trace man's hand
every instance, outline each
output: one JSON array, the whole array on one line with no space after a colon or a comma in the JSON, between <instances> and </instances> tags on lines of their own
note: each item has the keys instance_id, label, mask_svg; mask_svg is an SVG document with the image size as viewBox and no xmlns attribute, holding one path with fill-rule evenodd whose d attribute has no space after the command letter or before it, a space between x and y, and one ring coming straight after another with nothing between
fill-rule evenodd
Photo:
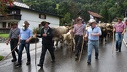
<instances>
[{"instance_id":1,"label":"man's hand","mask_svg":"<svg viewBox=\"0 0 127 72\"><path fill-rule=\"evenodd\" d=\"M47 35L48 34L44 34L42 35L46 37Z\"/></svg>"},{"instance_id":2,"label":"man's hand","mask_svg":"<svg viewBox=\"0 0 127 72\"><path fill-rule=\"evenodd\" d=\"M17 45L21 44L20 43L19 41Z\"/></svg>"},{"instance_id":3,"label":"man's hand","mask_svg":"<svg viewBox=\"0 0 127 72\"><path fill-rule=\"evenodd\" d=\"M123 31L122 34L123 35L124 35Z\"/></svg>"},{"instance_id":4,"label":"man's hand","mask_svg":"<svg viewBox=\"0 0 127 72\"><path fill-rule=\"evenodd\" d=\"M73 33L73 30L70 30L70 33Z\"/></svg>"},{"instance_id":5,"label":"man's hand","mask_svg":"<svg viewBox=\"0 0 127 72\"><path fill-rule=\"evenodd\" d=\"M84 40L87 41L88 40L87 37L84 36Z\"/></svg>"},{"instance_id":6,"label":"man's hand","mask_svg":"<svg viewBox=\"0 0 127 72\"><path fill-rule=\"evenodd\" d=\"M115 32L116 31L114 27L113 32Z\"/></svg>"},{"instance_id":7,"label":"man's hand","mask_svg":"<svg viewBox=\"0 0 127 72\"><path fill-rule=\"evenodd\" d=\"M92 33L91 36L96 36L97 34L96 33Z\"/></svg>"},{"instance_id":8,"label":"man's hand","mask_svg":"<svg viewBox=\"0 0 127 72\"><path fill-rule=\"evenodd\" d=\"M84 39L86 42L87 40L87 36L88 38L87 34L85 34Z\"/></svg>"},{"instance_id":9,"label":"man's hand","mask_svg":"<svg viewBox=\"0 0 127 72\"><path fill-rule=\"evenodd\" d=\"M26 43L29 43L30 40L28 39L27 38Z\"/></svg>"},{"instance_id":10,"label":"man's hand","mask_svg":"<svg viewBox=\"0 0 127 72\"><path fill-rule=\"evenodd\" d=\"M7 46L9 42L9 41L4 42L6 43Z\"/></svg>"},{"instance_id":11,"label":"man's hand","mask_svg":"<svg viewBox=\"0 0 127 72\"><path fill-rule=\"evenodd\" d=\"M91 36L100 36L100 34L98 33L92 33Z\"/></svg>"}]
</instances>

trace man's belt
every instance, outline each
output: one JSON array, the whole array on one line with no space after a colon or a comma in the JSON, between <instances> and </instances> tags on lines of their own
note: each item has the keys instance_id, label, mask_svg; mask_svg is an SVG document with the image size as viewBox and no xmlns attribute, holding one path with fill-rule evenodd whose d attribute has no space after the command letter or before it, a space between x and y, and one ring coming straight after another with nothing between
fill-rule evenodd
<instances>
[{"instance_id":1,"label":"man's belt","mask_svg":"<svg viewBox=\"0 0 127 72\"><path fill-rule=\"evenodd\" d=\"M22 41L27 41L25 40L19 40Z\"/></svg>"},{"instance_id":2,"label":"man's belt","mask_svg":"<svg viewBox=\"0 0 127 72\"><path fill-rule=\"evenodd\" d=\"M13 39L19 39L17 38L10 38Z\"/></svg>"},{"instance_id":3,"label":"man's belt","mask_svg":"<svg viewBox=\"0 0 127 72\"><path fill-rule=\"evenodd\" d=\"M89 41L94 41L94 42L99 40L91 40Z\"/></svg>"},{"instance_id":4,"label":"man's belt","mask_svg":"<svg viewBox=\"0 0 127 72\"><path fill-rule=\"evenodd\" d=\"M77 36L84 36L82 35L74 35Z\"/></svg>"},{"instance_id":5,"label":"man's belt","mask_svg":"<svg viewBox=\"0 0 127 72\"><path fill-rule=\"evenodd\" d=\"M115 32L118 33L123 33L121 32Z\"/></svg>"}]
</instances>

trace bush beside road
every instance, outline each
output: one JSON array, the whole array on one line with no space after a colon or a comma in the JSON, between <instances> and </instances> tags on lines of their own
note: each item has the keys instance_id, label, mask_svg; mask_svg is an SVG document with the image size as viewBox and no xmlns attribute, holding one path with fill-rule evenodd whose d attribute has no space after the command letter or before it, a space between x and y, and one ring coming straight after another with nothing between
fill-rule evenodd
<instances>
[{"instance_id":1,"label":"bush beside road","mask_svg":"<svg viewBox=\"0 0 127 72\"><path fill-rule=\"evenodd\" d=\"M0 37L3 38L8 38L9 34L0 34Z\"/></svg>"}]
</instances>

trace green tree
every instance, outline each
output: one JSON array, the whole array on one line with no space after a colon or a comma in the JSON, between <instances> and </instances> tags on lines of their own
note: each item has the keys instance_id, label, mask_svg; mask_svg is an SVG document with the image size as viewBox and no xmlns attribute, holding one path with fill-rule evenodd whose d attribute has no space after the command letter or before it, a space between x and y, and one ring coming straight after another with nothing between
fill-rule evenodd
<instances>
[{"instance_id":1,"label":"green tree","mask_svg":"<svg viewBox=\"0 0 127 72\"><path fill-rule=\"evenodd\" d=\"M89 19L89 15L87 11L91 11L101 14L103 17L102 21L107 22L111 22L114 18L118 17L123 18L125 14L125 10L127 9L126 6L127 8L127 0L18 0L24 2L31 6L31 8L35 9L39 11L50 12L48 13L58 14L64 17L61 20L61 24L65 23L64 22L71 22L69 21L68 20L68 18L66 18L67 14L69 18L69 20L74 19L78 17L79 15L86 21L90 20Z\"/></svg>"}]
</instances>

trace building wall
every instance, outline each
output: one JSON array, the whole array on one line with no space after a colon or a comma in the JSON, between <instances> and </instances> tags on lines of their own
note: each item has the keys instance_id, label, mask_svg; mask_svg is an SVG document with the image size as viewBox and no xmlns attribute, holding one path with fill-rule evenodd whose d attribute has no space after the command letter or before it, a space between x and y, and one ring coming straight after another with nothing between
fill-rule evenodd
<instances>
[{"instance_id":1,"label":"building wall","mask_svg":"<svg viewBox=\"0 0 127 72\"><path fill-rule=\"evenodd\" d=\"M38 27L39 24L43 21L47 21L51 23L50 26L59 26L60 21L59 17L52 16L48 15L46 15L46 19L40 19L39 17L39 13L30 11L23 9L21 11L21 15L22 15L21 19L18 23L18 27L21 28L23 23L25 22L23 21L28 21L30 24L29 28L32 29Z\"/></svg>"}]
</instances>

